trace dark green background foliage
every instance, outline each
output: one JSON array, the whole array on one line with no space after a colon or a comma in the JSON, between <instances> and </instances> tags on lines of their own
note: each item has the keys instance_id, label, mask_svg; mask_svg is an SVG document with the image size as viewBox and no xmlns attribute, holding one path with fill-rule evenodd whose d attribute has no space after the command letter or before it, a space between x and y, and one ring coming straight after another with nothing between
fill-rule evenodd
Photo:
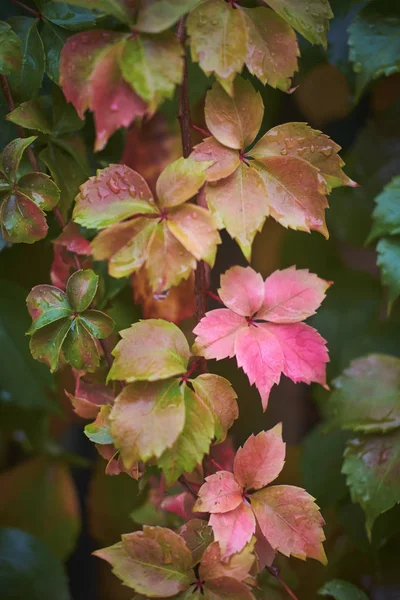
<instances>
[{"instance_id":1,"label":"dark green background foliage","mask_svg":"<svg viewBox=\"0 0 400 600\"><path fill-rule=\"evenodd\" d=\"M312 323L327 341L330 354L328 380L333 392L284 381L273 393L268 411L262 414L257 394L231 360L211 365L214 371L229 378L239 397L241 417L232 429L236 445L249 435L282 420L284 436L290 446L281 482L304 486L317 500L326 521L328 566L279 558L282 575L302 600L320 595L345 600L394 600L400 597L400 361L400 231L400 5L395 0L373 1L331 0L335 18L331 21L327 52L300 37L300 70L293 82L300 87L291 95L272 89L245 73L262 95L266 110L261 132L286 121L307 121L342 145L347 174L361 185L357 188L338 188L331 195L327 219L331 237L327 242L318 234L287 231L269 220L255 241L253 267L263 273L294 264L335 282ZM174 519L147 503L150 473L139 484L123 474L113 479L104 475L104 463L97 460L79 419L73 417L63 390L73 386L66 369L54 375L30 356L26 334L30 324L24 299L35 284L49 283L54 238L60 233L53 215L48 213L49 235L34 245L10 244L0 238L0 528L0 596L2 600L132 599L127 593L90 554L97 546L114 543L120 534L145 524L177 525ZM119 29L117 19L82 8L44 0L26 5L42 13L41 20L15 3L2 1L0 18L11 27L22 53L22 62L18 69L8 62L4 41L7 27L0 29L0 68L8 77L16 105L34 100L41 121L34 124L34 149L41 171L50 173L63 193L59 211L68 220L78 187L99 167L122 160L127 131L119 130L101 153L93 154L94 130L91 114L81 121L58 87L60 50L70 34L98 27ZM94 269L99 276L98 307L112 315L119 331L140 318L140 307L133 305L129 279L114 280L106 274L106 264L96 263ZM194 122L201 124L202 100L211 82L195 64L189 63L189 82ZM245 263L237 247L225 236L213 274L214 291L221 272L233 264ZM5 97L0 90L0 151L19 134L15 124L5 118L9 111ZM280 599L286 597L275 580L265 575L257 598ZM177 98L160 107L172 134L176 133ZM30 170L24 155L21 172Z\"/></svg>"}]
</instances>

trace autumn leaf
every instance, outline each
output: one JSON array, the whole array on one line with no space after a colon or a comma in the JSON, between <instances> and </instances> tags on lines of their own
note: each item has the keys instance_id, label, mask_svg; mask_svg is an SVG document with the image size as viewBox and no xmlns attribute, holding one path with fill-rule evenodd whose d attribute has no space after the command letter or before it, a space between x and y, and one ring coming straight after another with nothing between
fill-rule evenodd
<instances>
[{"instance_id":1,"label":"autumn leaf","mask_svg":"<svg viewBox=\"0 0 400 600\"><path fill-rule=\"evenodd\" d=\"M199 491L194 510L211 512L209 523L213 530L215 539L219 544L223 559L232 556L231 561L236 561L254 534L268 543L274 551L278 551L287 556L292 555L302 559L309 557L314 558L325 564L326 559L322 544L324 537L322 526L324 522L311 496L301 488L281 485L265 487L277 477L283 468L285 452L285 445L282 440L282 428L280 424L268 431L262 431L256 436L252 435L236 455L232 473L223 470L207 477ZM206 552L212 553L212 545ZM240 560L238 566L240 573Z\"/></svg>"},{"instance_id":2,"label":"autumn leaf","mask_svg":"<svg viewBox=\"0 0 400 600\"><path fill-rule=\"evenodd\" d=\"M255 383L260 393L264 411L267 406L270 391L274 384L279 384L281 372L296 382L302 381L306 383L317 382L326 387L325 365L329 361L324 339L312 327L300 322L313 314L325 297L325 292L330 284L305 270L297 270L293 267L274 273L263 282L262 277L249 267L245 268L236 266L228 270L221 278L220 297L228 308L209 311L193 331L197 335L193 349L194 353L210 358L220 359L236 356L238 366L242 367L248 377L251 384Z\"/></svg>"}]
</instances>

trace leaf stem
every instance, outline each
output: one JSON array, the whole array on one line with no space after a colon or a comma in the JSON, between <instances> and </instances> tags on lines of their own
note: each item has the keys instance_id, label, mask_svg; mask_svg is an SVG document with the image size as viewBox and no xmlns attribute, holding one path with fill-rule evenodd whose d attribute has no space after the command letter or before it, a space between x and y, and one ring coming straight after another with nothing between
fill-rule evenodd
<instances>
[{"instance_id":1,"label":"leaf stem","mask_svg":"<svg viewBox=\"0 0 400 600\"><path fill-rule=\"evenodd\" d=\"M178 117L180 127L183 155L184 159L188 157L192 151L191 128L190 108L188 88L188 73L186 49L186 15L179 20L177 30L177 37L183 48L184 54L184 63L182 84L179 86L178 93L179 102ZM209 288L209 267L202 261L200 261L195 272L195 293L196 305L195 316L197 323L204 317L206 310L206 302L207 292ZM207 208L201 193L196 196L196 203L204 208ZM206 360L202 358L199 365L200 372L205 373L207 370Z\"/></svg>"},{"instance_id":2,"label":"leaf stem","mask_svg":"<svg viewBox=\"0 0 400 600\"><path fill-rule=\"evenodd\" d=\"M40 19L43 17L42 16L39 12L23 3L18 0L11 0L11 4L12 3L23 8L27 11L34 15L36 18Z\"/></svg>"},{"instance_id":3,"label":"leaf stem","mask_svg":"<svg viewBox=\"0 0 400 600\"><path fill-rule=\"evenodd\" d=\"M293 600L299 600L298 598L282 578L280 575L280 572L278 568L273 566L267 566L266 568L269 572L272 575L277 579L283 588L286 592L292 599Z\"/></svg>"},{"instance_id":4,"label":"leaf stem","mask_svg":"<svg viewBox=\"0 0 400 600\"><path fill-rule=\"evenodd\" d=\"M187 490L193 497L197 499L197 493L191 486L191 485L186 479L184 475L181 475L178 480Z\"/></svg>"}]
</instances>

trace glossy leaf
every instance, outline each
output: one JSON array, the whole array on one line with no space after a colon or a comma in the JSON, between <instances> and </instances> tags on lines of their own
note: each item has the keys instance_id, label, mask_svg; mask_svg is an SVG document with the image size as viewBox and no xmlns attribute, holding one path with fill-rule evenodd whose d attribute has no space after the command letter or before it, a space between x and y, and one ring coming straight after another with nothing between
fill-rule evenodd
<instances>
[{"instance_id":1,"label":"glossy leaf","mask_svg":"<svg viewBox=\"0 0 400 600\"><path fill-rule=\"evenodd\" d=\"M189 15L187 22L187 30L189 34L192 60L199 63L206 75L215 74L217 79L230 95L233 91L232 85L236 73L240 73L244 64L247 47L247 31L243 13L222 0L207 0L198 5Z\"/></svg>"},{"instance_id":2,"label":"glossy leaf","mask_svg":"<svg viewBox=\"0 0 400 600\"><path fill-rule=\"evenodd\" d=\"M245 149L255 138L260 128L264 110L261 95L255 91L249 82L238 76L234 81L232 98L219 83L215 83L212 88L206 95L205 116L207 126L215 138L223 145L233 149ZM236 13L241 12L227 7L226 10ZM201 6L197 9L202 10Z\"/></svg>"},{"instance_id":3,"label":"glossy leaf","mask_svg":"<svg viewBox=\"0 0 400 600\"><path fill-rule=\"evenodd\" d=\"M7 120L26 128L36 130L49 135L52 131L52 127L51 122L47 113L46 108L48 109L48 96L42 96L37 99L24 102L7 115Z\"/></svg>"},{"instance_id":4,"label":"glossy leaf","mask_svg":"<svg viewBox=\"0 0 400 600\"><path fill-rule=\"evenodd\" d=\"M362 438L355 438L349 441L345 454L342 471L347 476L347 482L353 502L358 502L362 507L366 515L366 527L369 538L371 538L372 527L378 516L387 511L400 501L400 480L399 476L400 454L400 440L399 429L384 435L369 435Z\"/></svg>"},{"instance_id":5,"label":"glossy leaf","mask_svg":"<svg viewBox=\"0 0 400 600\"><path fill-rule=\"evenodd\" d=\"M176 481L184 472L191 472L202 460L205 454L209 452L211 442L214 436L214 419L213 414L206 402L185 385L184 390L185 416L184 426L174 445L163 454L158 462L159 467L163 470L167 484L170 485Z\"/></svg>"},{"instance_id":6,"label":"glossy leaf","mask_svg":"<svg viewBox=\"0 0 400 600\"><path fill-rule=\"evenodd\" d=\"M72 309L77 312L82 312L86 310L93 300L97 290L99 277L90 269L85 270L80 270L75 272L69 279L67 283L66 291L69 303Z\"/></svg>"},{"instance_id":7,"label":"glossy leaf","mask_svg":"<svg viewBox=\"0 0 400 600\"><path fill-rule=\"evenodd\" d=\"M349 582L342 580L338 579L334 579L323 585L318 591L319 596L327 596L335 599L336 600L368 600L368 596L361 590L353 584Z\"/></svg>"},{"instance_id":8,"label":"glossy leaf","mask_svg":"<svg viewBox=\"0 0 400 600\"><path fill-rule=\"evenodd\" d=\"M261 7L250 9L244 9L248 34L247 53L245 60L247 68L254 75L265 85L267 83L273 87L286 91L291 87L291 79L297 70L297 59L299 52L296 36L293 30L278 14Z\"/></svg>"},{"instance_id":9,"label":"glossy leaf","mask_svg":"<svg viewBox=\"0 0 400 600\"><path fill-rule=\"evenodd\" d=\"M101 229L137 213L154 213L155 209L151 193L144 179L138 174L124 165L111 165L106 168L98 171L96 176L92 177L80 187L80 193L77 197L73 215L74 221L86 227Z\"/></svg>"},{"instance_id":10,"label":"glossy leaf","mask_svg":"<svg viewBox=\"0 0 400 600\"><path fill-rule=\"evenodd\" d=\"M388 312L390 312L393 304L400 294L400 240L396 237L392 238L383 238L378 242L377 247L378 256L377 263L381 270L382 283L388 288Z\"/></svg>"},{"instance_id":11,"label":"glossy leaf","mask_svg":"<svg viewBox=\"0 0 400 600\"><path fill-rule=\"evenodd\" d=\"M375 199L376 207L373 213L373 226L368 240L373 240L384 235L400 235L400 177L394 177L392 180Z\"/></svg>"},{"instance_id":12,"label":"glossy leaf","mask_svg":"<svg viewBox=\"0 0 400 600\"><path fill-rule=\"evenodd\" d=\"M45 237L47 233L48 229L44 212L29 198L21 193L17 192L8 196L1 205L0 212L0 219L2 235L5 239L14 243L27 243L31 244Z\"/></svg>"},{"instance_id":13,"label":"glossy leaf","mask_svg":"<svg viewBox=\"0 0 400 600\"><path fill-rule=\"evenodd\" d=\"M41 30L41 36L45 57L45 66L46 72L49 77L54 83L59 84L60 74L59 70L60 58L63 47L68 37L67 31L63 28L59 27L48 21L45 21Z\"/></svg>"},{"instance_id":14,"label":"glossy leaf","mask_svg":"<svg viewBox=\"0 0 400 600\"><path fill-rule=\"evenodd\" d=\"M38 30L39 20L28 17L21 16L10 19L11 26L21 41L21 50L22 58L19 69L11 73L8 79L14 98L20 101L29 100L37 96L42 83L44 73L45 63L44 49L42 40Z\"/></svg>"},{"instance_id":15,"label":"glossy leaf","mask_svg":"<svg viewBox=\"0 0 400 600\"><path fill-rule=\"evenodd\" d=\"M388 76L400 71L399 53L400 49L398 32L400 27L400 19L398 14L390 0L375 1L364 7L357 15L349 28L350 60L354 63L353 68L356 73L356 89L358 98L366 86L372 80L384 75Z\"/></svg>"},{"instance_id":16,"label":"glossy leaf","mask_svg":"<svg viewBox=\"0 0 400 600\"><path fill-rule=\"evenodd\" d=\"M8 23L2 21L0 24L0 73L6 75L10 75L14 70L18 69L21 61L21 42Z\"/></svg>"},{"instance_id":17,"label":"glossy leaf","mask_svg":"<svg viewBox=\"0 0 400 600\"><path fill-rule=\"evenodd\" d=\"M7 177L11 182L15 182L17 180L18 170L23 153L28 146L32 144L36 139L36 136L32 136L27 138L18 138L9 143L4 149L2 155L2 169Z\"/></svg>"},{"instance_id":18,"label":"glossy leaf","mask_svg":"<svg viewBox=\"0 0 400 600\"><path fill-rule=\"evenodd\" d=\"M72 322L69 330L63 342L62 348L64 356L68 363L74 368L80 370L85 370L92 372L98 368L100 361L99 351L96 342L84 323L79 317L72 321Z\"/></svg>"},{"instance_id":19,"label":"glossy leaf","mask_svg":"<svg viewBox=\"0 0 400 600\"><path fill-rule=\"evenodd\" d=\"M174 379L165 382L161 381L152 383L140 382L125 387L116 399L110 416L112 434L116 445L120 450L125 466L130 467L139 460L145 461L153 457L159 458L166 449L171 447L183 429L185 421L185 410L183 390L179 385L179 381Z\"/></svg>"},{"instance_id":20,"label":"glossy leaf","mask_svg":"<svg viewBox=\"0 0 400 600\"><path fill-rule=\"evenodd\" d=\"M248 438L243 446L239 448L236 454L234 464L234 470L235 478L242 488L258 490L276 479L284 466L286 450L286 445L282 439L282 424L278 424L274 428L267 431L261 431L257 436L252 435Z\"/></svg>"},{"instance_id":21,"label":"glossy leaf","mask_svg":"<svg viewBox=\"0 0 400 600\"><path fill-rule=\"evenodd\" d=\"M47 174L34 172L36 173L28 173L18 180L18 187L21 193L27 196L40 208L46 211L50 210L56 206L60 197L60 191L57 186Z\"/></svg>"},{"instance_id":22,"label":"glossy leaf","mask_svg":"<svg viewBox=\"0 0 400 600\"><path fill-rule=\"evenodd\" d=\"M310 42L314 44L322 44L325 48L327 44L326 37L329 24L329 20L334 17L328 0L308 0L300 3L295 0L264 0L272 8L295 29L305 37Z\"/></svg>"},{"instance_id":23,"label":"glossy leaf","mask_svg":"<svg viewBox=\"0 0 400 600\"><path fill-rule=\"evenodd\" d=\"M119 63L124 80L133 88L140 98L148 104L150 112L154 112L163 100L172 98L176 85L180 83L183 75L183 66L182 49L175 35L171 32L162 34L156 37L144 34L132 39L127 40L119 59Z\"/></svg>"},{"instance_id":24,"label":"glossy leaf","mask_svg":"<svg viewBox=\"0 0 400 600\"><path fill-rule=\"evenodd\" d=\"M286 486L270 486L251 495L251 505L261 530L273 548L288 557L291 555L304 560L309 556L325 564L327 561L322 543L325 538L322 528L324 521L312 497L304 490L298 487L284 485Z\"/></svg>"},{"instance_id":25,"label":"glossy leaf","mask_svg":"<svg viewBox=\"0 0 400 600\"><path fill-rule=\"evenodd\" d=\"M49 324L62 318L72 315L72 309L69 303L67 295L61 290L53 286L47 285L40 285L34 287L29 294L26 301L28 310L33 320L32 327L28 330L31 333Z\"/></svg>"},{"instance_id":26,"label":"glossy leaf","mask_svg":"<svg viewBox=\"0 0 400 600\"><path fill-rule=\"evenodd\" d=\"M122 338L113 351L115 359L109 374L109 379L117 379L131 382L143 380L154 381L171 377L185 373L190 355L189 347L185 337L177 326L160 319L149 319L133 324L130 328L119 332Z\"/></svg>"},{"instance_id":27,"label":"glossy leaf","mask_svg":"<svg viewBox=\"0 0 400 600\"><path fill-rule=\"evenodd\" d=\"M34 333L30 340L30 348L32 355L35 359L45 363L49 366L51 372L54 372L58 367L62 345L71 327L71 320L62 320L53 322L47 326Z\"/></svg>"},{"instance_id":28,"label":"glossy leaf","mask_svg":"<svg viewBox=\"0 0 400 600\"><path fill-rule=\"evenodd\" d=\"M372 354L353 361L340 377L336 378L333 383L335 389L329 399L329 414L337 425L345 429L367 432L388 431L400 426L400 359L387 355Z\"/></svg>"},{"instance_id":29,"label":"glossy leaf","mask_svg":"<svg viewBox=\"0 0 400 600\"><path fill-rule=\"evenodd\" d=\"M238 407L236 399L236 394L228 380L215 374L205 373L191 380L195 393L199 396L206 402L211 409L214 415L215 427L215 435L217 444L224 441L230 428L239 415Z\"/></svg>"},{"instance_id":30,"label":"glossy leaf","mask_svg":"<svg viewBox=\"0 0 400 600\"><path fill-rule=\"evenodd\" d=\"M218 142L218 140L213 137L207 137L199 144L195 146L190 156L199 161L209 161L215 163L208 167L205 173L207 181L212 182L229 176L239 167L240 163L239 153L235 149L229 148Z\"/></svg>"},{"instance_id":31,"label":"glossy leaf","mask_svg":"<svg viewBox=\"0 0 400 600\"><path fill-rule=\"evenodd\" d=\"M206 174L205 172L208 167L212 166L211 161L203 162L198 162L192 158L181 158L168 165L161 173L157 181L156 190L161 207L174 207L182 204L193 197L199 190L206 180Z\"/></svg>"}]
</instances>

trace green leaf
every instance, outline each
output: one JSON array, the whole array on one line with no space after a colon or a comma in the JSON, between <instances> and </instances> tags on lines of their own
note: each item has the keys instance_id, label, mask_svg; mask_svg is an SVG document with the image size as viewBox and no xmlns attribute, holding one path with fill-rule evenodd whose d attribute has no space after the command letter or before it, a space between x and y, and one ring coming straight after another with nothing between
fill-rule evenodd
<instances>
[{"instance_id":1,"label":"green leaf","mask_svg":"<svg viewBox=\"0 0 400 600\"><path fill-rule=\"evenodd\" d=\"M40 285L34 287L29 294L26 300L29 313L33 320L32 324L27 334L30 334L47 325L53 322L71 315L72 311L66 293L54 286L46 285Z\"/></svg>"},{"instance_id":2,"label":"green leaf","mask_svg":"<svg viewBox=\"0 0 400 600\"><path fill-rule=\"evenodd\" d=\"M37 139L36 136L25 138L17 138L8 144L4 149L2 155L2 168L7 177L11 182L15 182L17 180L18 170L23 153L30 144Z\"/></svg>"},{"instance_id":3,"label":"green leaf","mask_svg":"<svg viewBox=\"0 0 400 600\"><path fill-rule=\"evenodd\" d=\"M191 380L195 393L199 396L206 402L214 415L215 421L215 433L216 443L222 442L227 436L229 430L239 415L237 400L237 396L230 382L223 377L214 374L206 373L199 376Z\"/></svg>"},{"instance_id":4,"label":"green leaf","mask_svg":"<svg viewBox=\"0 0 400 600\"><path fill-rule=\"evenodd\" d=\"M374 223L368 239L370 241L385 235L396 235L400 234L400 177L394 177L391 181L375 199L376 207L373 213L373 217Z\"/></svg>"},{"instance_id":5,"label":"green leaf","mask_svg":"<svg viewBox=\"0 0 400 600\"><path fill-rule=\"evenodd\" d=\"M351 583L343 580L338 579L334 579L329 582L325 584L318 590L318 594L322 596L328 596L333 598L336 600L368 600L368 596L361 590Z\"/></svg>"},{"instance_id":6,"label":"green leaf","mask_svg":"<svg viewBox=\"0 0 400 600\"><path fill-rule=\"evenodd\" d=\"M122 541L108 548L98 550L93 554L107 561L112 565L114 574L121 579L124 584L138 592L154 597L173 596L179 592L188 588L193 576L190 570L192 557L190 552L182 538L171 530L165 528L144 526L143 530L122 536Z\"/></svg>"},{"instance_id":7,"label":"green leaf","mask_svg":"<svg viewBox=\"0 0 400 600\"><path fill-rule=\"evenodd\" d=\"M29 319L26 309L25 301L26 291L11 281L1 280L0 285L0 386L6 407L17 406L26 409L37 409L55 411L55 404L48 398L48 393L51 389L53 381L47 369L33 360L30 354L27 340L25 333L29 326Z\"/></svg>"},{"instance_id":8,"label":"green leaf","mask_svg":"<svg viewBox=\"0 0 400 600\"><path fill-rule=\"evenodd\" d=\"M325 425L319 425L307 436L304 442L302 451L301 462L302 483L304 487L311 495L315 497L318 505L322 508L334 505L346 495L347 491L345 478L341 472L341 469L346 442L349 437L348 433L337 430L325 432Z\"/></svg>"},{"instance_id":9,"label":"green leaf","mask_svg":"<svg viewBox=\"0 0 400 600\"><path fill-rule=\"evenodd\" d=\"M51 372L54 372L58 367L61 350L62 345L71 327L72 323L71 319L63 320L57 321L33 333L30 342L30 348L32 355L35 359L45 363L49 366Z\"/></svg>"},{"instance_id":10,"label":"green leaf","mask_svg":"<svg viewBox=\"0 0 400 600\"><path fill-rule=\"evenodd\" d=\"M52 118L53 123L52 130L54 135L58 136L78 131L84 126L84 122L79 117L75 109L71 103L66 102L64 95L59 87L53 84L51 96ZM75 152L68 144L66 147L75 154Z\"/></svg>"},{"instance_id":11,"label":"green leaf","mask_svg":"<svg viewBox=\"0 0 400 600\"><path fill-rule=\"evenodd\" d=\"M38 207L44 211L49 211L57 205L60 195L60 191L57 186L47 174L36 172L25 174L18 182L18 188L20 192L31 199Z\"/></svg>"},{"instance_id":12,"label":"green leaf","mask_svg":"<svg viewBox=\"0 0 400 600\"><path fill-rule=\"evenodd\" d=\"M29 100L20 104L18 107L7 115L7 120L22 127L39 131L46 134L50 134L52 130L51 123L49 117L49 112L50 104L48 96L42 96L34 100Z\"/></svg>"},{"instance_id":13,"label":"green leaf","mask_svg":"<svg viewBox=\"0 0 400 600\"><path fill-rule=\"evenodd\" d=\"M126 386L116 399L110 416L111 424L111 430L116 446L120 451L125 466L129 468L139 460L146 461L153 457L159 458L166 449L171 447L184 427L185 419L185 407L182 387L177 379L173 379L154 383L140 382Z\"/></svg>"},{"instance_id":14,"label":"green leaf","mask_svg":"<svg viewBox=\"0 0 400 600\"><path fill-rule=\"evenodd\" d=\"M45 21L49 21L55 25L73 31L77 31L89 29L96 25L96 14L91 10L79 7L71 6L70 2L66 3L62 2L52 3L54 2L47 2L41 9L41 14Z\"/></svg>"},{"instance_id":15,"label":"green leaf","mask_svg":"<svg viewBox=\"0 0 400 600\"><path fill-rule=\"evenodd\" d=\"M10 21L11 26L22 42L21 48L22 54L21 66L18 72L12 73L9 78L9 83L15 99L20 101L29 100L35 97L38 93L41 86L45 67L45 57L43 44L37 28L39 20L26 17L13 17Z\"/></svg>"},{"instance_id":16,"label":"green leaf","mask_svg":"<svg viewBox=\"0 0 400 600\"><path fill-rule=\"evenodd\" d=\"M45 67L47 75L58 85L59 79L59 67L61 51L68 37L67 31L49 22L45 21L41 31L41 36L45 57Z\"/></svg>"},{"instance_id":17,"label":"green leaf","mask_svg":"<svg viewBox=\"0 0 400 600\"><path fill-rule=\"evenodd\" d=\"M108 337L114 331L115 327L113 319L108 315L98 310L87 310L80 315L80 320L88 331L97 339L103 339Z\"/></svg>"},{"instance_id":18,"label":"green leaf","mask_svg":"<svg viewBox=\"0 0 400 600\"><path fill-rule=\"evenodd\" d=\"M330 396L327 413L333 420L336 426L357 431L363 431L367 433L390 430L400 426L400 359L390 356L375 354L354 360L341 376L335 379L333 383L335 390Z\"/></svg>"},{"instance_id":19,"label":"green leaf","mask_svg":"<svg viewBox=\"0 0 400 600\"><path fill-rule=\"evenodd\" d=\"M130 328L120 332L122 339L113 350L114 361L107 379L123 380L129 383L142 380L155 381L168 378L185 373L190 355L189 346L184 335L176 325L160 319L149 319L133 324Z\"/></svg>"},{"instance_id":20,"label":"green leaf","mask_svg":"<svg viewBox=\"0 0 400 600\"><path fill-rule=\"evenodd\" d=\"M157 180L156 187L157 196L161 207L174 207L182 204L194 196L199 190L206 180L206 171L208 167L212 165L212 161L203 161L199 162L192 158L179 158L167 166L161 173Z\"/></svg>"},{"instance_id":21,"label":"green leaf","mask_svg":"<svg viewBox=\"0 0 400 600\"><path fill-rule=\"evenodd\" d=\"M209 452L210 445L215 433L214 416L209 406L195 393L191 389L185 385L184 393L185 411L185 419L183 428L177 440L173 446L164 453L158 461L158 465L163 471L166 479L167 485L173 484L185 472L191 472L202 460L205 454Z\"/></svg>"},{"instance_id":22,"label":"green leaf","mask_svg":"<svg viewBox=\"0 0 400 600\"><path fill-rule=\"evenodd\" d=\"M327 33L329 26L329 20L333 18L333 14L328 0L305 0L300 2L297 0L263 0L295 29L304 36L307 40L313 44L320 44L327 48Z\"/></svg>"},{"instance_id":23,"label":"green leaf","mask_svg":"<svg viewBox=\"0 0 400 600\"><path fill-rule=\"evenodd\" d=\"M360 503L366 515L366 527L369 538L371 537L372 527L377 517L391 508L400 501L400 429L381 435L370 435L350 440L346 450L342 471L347 477L347 484L350 490L352 501Z\"/></svg>"},{"instance_id":24,"label":"green leaf","mask_svg":"<svg viewBox=\"0 0 400 600\"><path fill-rule=\"evenodd\" d=\"M0 552L2 559L0 566L0 595L3 600L14 600L25 598L32 600L70 600L67 579L62 563L50 552L47 545L33 536L17 529L1 529L0 534Z\"/></svg>"},{"instance_id":25,"label":"green leaf","mask_svg":"<svg viewBox=\"0 0 400 600\"><path fill-rule=\"evenodd\" d=\"M112 407L107 405L101 407L98 415L95 421L85 426L84 432L87 437L93 442L97 444L103 445L114 444L114 439L110 431L109 415Z\"/></svg>"},{"instance_id":26,"label":"green leaf","mask_svg":"<svg viewBox=\"0 0 400 600\"><path fill-rule=\"evenodd\" d=\"M137 19L135 25L135 30L150 33L158 33L167 29L177 21L180 17L189 12L198 4L200 0L148 0L139 8Z\"/></svg>"},{"instance_id":27,"label":"green leaf","mask_svg":"<svg viewBox=\"0 0 400 600\"><path fill-rule=\"evenodd\" d=\"M377 263L381 270L382 282L388 289L388 312L390 312L393 304L400 294L400 237L395 237L393 238L384 238L379 241L377 245L377 250L378 254Z\"/></svg>"},{"instance_id":28,"label":"green leaf","mask_svg":"<svg viewBox=\"0 0 400 600\"><path fill-rule=\"evenodd\" d=\"M70 328L63 342L62 349L65 358L72 367L78 370L86 370L90 372L94 372L100 364L100 359L98 347L94 339L79 317L70 322Z\"/></svg>"},{"instance_id":29,"label":"green leaf","mask_svg":"<svg viewBox=\"0 0 400 600\"><path fill-rule=\"evenodd\" d=\"M0 474L0 484L3 491L0 498L0 526L5 527L18 527L46 542L57 557L64 560L70 555L75 546L80 528L80 512L77 494L72 477L67 467L60 462L54 462L44 458L34 458Z\"/></svg>"},{"instance_id":30,"label":"green leaf","mask_svg":"<svg viewBox=\"0 0 400 600\"><path fill-rule=\"evenodd\" d=\"M66 290L69 302L72 309L73 310L80 313L86 310L92 302L97 290L99 278L91 269L84 270L80 270L75 272L69 279L67 283Z\"/></svg>"},{"instance_id":31,"label":"green leaf","mask_svg":"<svg viewBox=\"0 0 400 600\"><path fill-rule=\"evenodd\" d=\"M141 35L135 39L127 39L119 63L124 78L142 99L148 103L150 112L154 112L163 100L172 98L176 85L180 83L183 75L183 61L181 45L173 33L169 32L154 36Z\"/></svg>"},{"instance_id":32,"label":"green leaf","mask_svg":"<svg viewBox=\"0 0 400 600\"><path fill-rule=\"evenodd\" d=\"M375 0L363 8L357 15L349 28L349 34L350 60L354 63L353 68L356 73L356 89L357 99L370 81L384 75L388 76L400 71L400 16L397 8L391 0Z\"/></svg>"},{"instance_id":33,"label":"green leaf","mask_svg":"<svg viewBox=\"0 0 400 600\"><path fill-rule=\"evenodd\" d=\"M0 73L7 76L19 68L22 59L21 52L21 42L8 23L1 21L0 24Z\"/></svg>"},{"instance_id":34,"label":"green leaf","mask_svg":"<svg viewBox=\"0 0 400 600\"><path fill-rule=\"evenodd\" d=\"M3 236L5 239L14 243L33 243L45 237L47 233L48 228L44 212L27 196L17 191L5 198L1 206L0 221Z\"/></svg>"},{"instance_id":35,"label":"green leaf","mask_svg":"<svg viewBox=\"0 0 400 600\"><path fill-rule=\"evenodd\" d=\"M116 17L116 18L129 25L133 25L133 18L135 10L134 3L130 0L68 0L68 4L102 12ZM57 2L62 2L62 0L54 0Z\"/></svg>"}]
</instances>

